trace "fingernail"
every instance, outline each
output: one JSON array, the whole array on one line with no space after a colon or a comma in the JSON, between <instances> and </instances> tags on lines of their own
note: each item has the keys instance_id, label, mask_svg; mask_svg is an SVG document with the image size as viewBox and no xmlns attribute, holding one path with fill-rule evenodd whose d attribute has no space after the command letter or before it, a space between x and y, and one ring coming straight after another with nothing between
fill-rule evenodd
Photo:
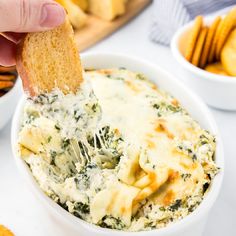
<instances>
[{"instance_id":1,"label":"fingernail","mask_svg":"<svg viewBox=\"0 0 236 236\"><path fill-rule=\"evenodd\" d=\"M5 33L0 33L0 35L1 35L10 41L16 44L18 44L24 36L26 34L21 33L9 32L3 32Z\"/></svg>"},{"instance_id":2,"label":"fingernail","mask_svg":"<svg viewBox=\"0 0 236 236\"><path fill-rule=\"evenodd\" d=\"M46 28L52 28L57 26L63 23L65 19L65 11L63 7L58 4L54 3L50 3L52 4L45 4L42 8L41 19L40 26Z\"/></svg>"}]
</instances>

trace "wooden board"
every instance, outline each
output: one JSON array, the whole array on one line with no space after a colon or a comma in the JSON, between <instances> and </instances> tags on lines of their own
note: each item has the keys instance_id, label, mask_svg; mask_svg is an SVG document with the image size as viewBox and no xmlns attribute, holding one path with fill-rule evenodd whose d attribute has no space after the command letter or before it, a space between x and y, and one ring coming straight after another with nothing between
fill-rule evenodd
<instances>
[{"instance_id":1,"label":"wooden board","mask_svg":"<svg viewBox=\"0 0 236 236\"><path fill-rule=\"evenodd\" d=\"M139 13L146 7L150 4L152 0L129 0L127 4L127 8L125 14L117 18L111 22L106 21L98 18L98 17L91 15L89 15L86 25L81 29L75 32L75 35L78 47L80 52L81 52L95 44L111 34L121 27L121 26L125 24Z\"/></svg>"}]
</instances>

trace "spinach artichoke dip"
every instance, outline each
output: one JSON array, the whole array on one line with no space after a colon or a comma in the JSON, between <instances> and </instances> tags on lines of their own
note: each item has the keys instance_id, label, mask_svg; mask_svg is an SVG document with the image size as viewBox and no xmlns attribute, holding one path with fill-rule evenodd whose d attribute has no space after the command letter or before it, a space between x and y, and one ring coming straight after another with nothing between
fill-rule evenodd
<instances>
[{"instance_id":1,"label":"spinach artichoke dip","mask_svg":"<svg viewBox=\"0 0 236 236\"><path fill-rule=\"evenodd\" d=\"M183 218L196 209L203 199L214 177L219 172L214 160L214 154L216 146L214 136L202 128L180 105L176 99L160 89L141 74L122 69L91 70L84 73L84 81L76 95L72 94L65 95L58 90L32 98L28 98L25 107L18 141L20 155L28 165L34 177L42 190L52 199L62 207L77 217L101 227L127 231L134 231L149 230L164 227Z\"/></svg>"}]
</instances>

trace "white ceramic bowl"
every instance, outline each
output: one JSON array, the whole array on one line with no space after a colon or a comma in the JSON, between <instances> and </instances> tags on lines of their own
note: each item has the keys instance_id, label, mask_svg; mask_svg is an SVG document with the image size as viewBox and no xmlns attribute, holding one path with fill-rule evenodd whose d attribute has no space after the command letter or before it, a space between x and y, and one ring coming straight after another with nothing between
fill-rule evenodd
<instances>
[{"instance_id":1,"label":"white ceramic bowl","mask_svg":"<svg viewBox=\"0 0 236 236\"><path fill-rule=\"evenodd\" d=\"M219 75L208 72L197 67L188 62L183 56L186 48L186 41L188 33L194 22L191 22L179 29L175 34L172 40L171 44L171 48L173 55L178 62L182 67L186 75L182 78L185 84L189 86L193 90L209 105L216 108L227 110L236 110L236 77L234 77ZM210 17L205 17L204 22L206 25L211 23L214 18Z\"/></svg>"},{"instance_id":2,"label":"white ceramic bowl","mask_svg":"<svg viewBox=\"0 0 236 236\"><path fill-rule=\"evenodd\" d=\"M16 105L20 98L21 94L20 90L20 86L21 82L19 78L18 77L16 83L14 86L10 91L0 98L0 130L5 126L10 119L15 109Z\"/></svg>"},{"instance_id":3,"label":"white ceramic bowl","mask_svg":"<svg viewBox=\"0 0 236 236\"><path fill-rule=\"evenodd\" d=\"M209 192L196 210L188 216L181 220L162 229L145 232L145 236L200 236L202 232L207 219L208 214L216 199L220 190L223 177L223 172L224 158L222 142L217 127L213 118L205 104L192 92L169 74L161 69L144 61L126 56L122 55L106 54L96 54L82 55L82 63L85 68L104 68L125 67L130 70L137 71L143 73L160 87L168 91L178 99L182 104L198 122L216 136L217 142L216 159L217 165L221 168L221 172L215 177ZM45 207L47 212L49 212L53 216L57 223L56 227L66 227L67 235L94 236L108 236L112 235L117 236L139 236L144 235L144 232L135 232L135 233L120 231L105 229L87 223L72 215L58 205L43 193L36 182L24 161L19 157L16 149L17 143L17 138L24 105L25 103L25 98L22 98L15 113L12 126L12 147L16 163L21 173L38 199Z\"/></svg>"}]
</instances>

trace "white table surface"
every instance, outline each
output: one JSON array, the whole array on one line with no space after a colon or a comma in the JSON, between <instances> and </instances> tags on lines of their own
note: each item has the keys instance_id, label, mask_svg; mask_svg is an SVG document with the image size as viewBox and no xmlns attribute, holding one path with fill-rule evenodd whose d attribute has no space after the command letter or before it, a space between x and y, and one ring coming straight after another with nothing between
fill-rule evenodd
<instances>
[{"instance_id":1,"label":"white table surface","mask_svg":"<svg viewBox=\"0 0 236 236\"><path fill-rule=\"evenodd\" d=\"M0 223L9 227L18 236L50 236L54 235L61 236L68 235L60 227L60 225L52 224L47 214L44 209L38 202L28 188L19 174L13 159L10 144L10 121L7 126L0 132ZM211 109L212 112L217 122L223 138L225 153L226 164L225 169L225 177L221 193L211 213L206 227L203 236L236 236L236 140L235 136L236 130L236 112L227 112ZM176 75L177 79L181 79L182 71L172 56L169 48L155 44L149 41L148 34L150 24L151 8L150 6L139 16L123 28L88 51L93 52L97 51L126 53L135 56L148 60L168 70Z\"/></svg>"}]
</instances>

